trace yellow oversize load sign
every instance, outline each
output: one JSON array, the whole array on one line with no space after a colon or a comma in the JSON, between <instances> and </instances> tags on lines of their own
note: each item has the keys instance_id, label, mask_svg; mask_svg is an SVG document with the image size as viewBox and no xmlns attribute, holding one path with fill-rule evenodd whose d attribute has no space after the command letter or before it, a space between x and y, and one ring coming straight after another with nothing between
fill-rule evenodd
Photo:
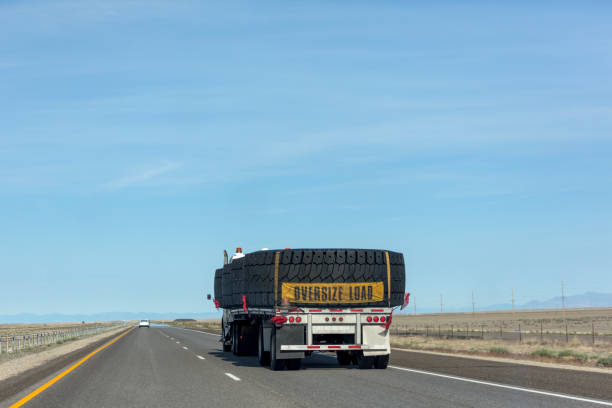
<instances>
[{"instance_id":1,"label":"yellow oversize load sign","mask_svg":"<svg viewBox=\"0 0 612 408\"><path fill-rule=\"evenodd\" d=\"M334 283L296 283L282 282L282 300L291 303L351 303L376 302L384 300L384 287L383 282Z\"/></svg>"}]
</instances>

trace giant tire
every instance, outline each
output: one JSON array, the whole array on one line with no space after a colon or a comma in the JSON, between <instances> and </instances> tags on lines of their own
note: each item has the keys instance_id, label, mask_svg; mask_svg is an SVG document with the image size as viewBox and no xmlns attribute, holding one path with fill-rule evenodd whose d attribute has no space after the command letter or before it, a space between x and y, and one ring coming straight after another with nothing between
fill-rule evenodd
<instances>
[{"instance_id":1,"label":"giant tire","mask_svg":"<svg viewBox=\"0 0 612 408\"><path fill-rule=\"evenodd\" d=\"M405 288L405 268L403 255L397 252L380 250L356 249L312 249L270 250L253 252L223 268L221 288L223 296L223 308L242 308L242 295L246 295L247 307L271 307L281 303L281 299L275 299L274 277L275 273L275 261L278 253L278 282L277 293L280 298L283 282L314 283L338 283L383 282L384 290L384 300L376 302L359 302L360 306L376 306L381 307L402 305ZM306 304L294 304L294 306L342 307L348 305L343 303L310 303ZM389 265L391 281L389 286L387 279L387 252L389 257Z\"/></svg>"}]
</instances>

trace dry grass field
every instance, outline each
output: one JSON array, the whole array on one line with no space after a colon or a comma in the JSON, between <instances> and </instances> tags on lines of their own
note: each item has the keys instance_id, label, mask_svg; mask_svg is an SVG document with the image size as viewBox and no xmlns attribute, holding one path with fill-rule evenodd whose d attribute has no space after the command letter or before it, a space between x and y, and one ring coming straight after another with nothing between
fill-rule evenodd
<instances>
[{"instance_id":1,"label":"dry grass field","mask_svg":"<svg viewBox=\"0 0 612 408\"><path fill-rule=\"evenodd\" d=\"M13 324L0 324L0 337L27 334L33 334L54 331L68 330L77 328L100 327L116 325L118 322L89 322L85 323L77 322L59 322L61 323Z\"/></svg>"},{"instance_id":2,"label":"dry grass field","mask_svg":"<svg viewBox=\"0 0 612 408\"><path fill-rule=\"evenodd\" d=\"M601 335L612 335L612 308L586 308L584 309L566 309L565 313L562 309L540 310L528 310L504 311L466 313L420 314L415 315L403 314L394 314L394 327L404 326L425 328L429 327L437 329L439 325L448 329L452 326L456 329L463 330L467 327L472 330L484 330L490 332L499 331L500 327L504 331L516 331L521 324L521 330L525 333L539 334L541 329L546 333L558 333L565 334L566 321L568 333L590 335L594 327L595 332Z\"/></svg>"},{"instance_id":3,"label":"dry grass field","mask_svg":"<svg viewBox=\"0 0 612 408\"><path fill-rule=\"evenodd\" d=\"M588 309L546 310L529 310L469 313L423 314L417 315L394 315L392 329L392 342L394 346L419 350L439 351L465 354L492 355L512 358L605 367L612 366L612 308L594 308Z\"/></svg>"},{"instance_id":4,"label":"dry grass field","mask_svg":"<svg viewBox=\"0 0 612 408\"><path fill-rule=\"evenodd\" d=\"M164 324L173 326L177 326L196 329L202 329L221 330L221 319L212 319L200 319L193 321L152 321L153 323Z\"/></svg>"}]
</instances>

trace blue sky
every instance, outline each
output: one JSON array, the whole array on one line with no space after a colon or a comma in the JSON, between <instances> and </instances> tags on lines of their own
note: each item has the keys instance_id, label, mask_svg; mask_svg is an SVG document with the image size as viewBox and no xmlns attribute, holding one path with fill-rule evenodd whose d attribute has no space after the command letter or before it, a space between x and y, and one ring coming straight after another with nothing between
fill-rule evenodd
<instances>
[{"instance_id":1,"label":"blue sky","mask_svg":"<svg viewBox=\"0 0 612 408\"><path fill-rule=\"evenodd\" d=\"M342 2L4 1L0 3L0 224L1 313L90 313L106 311L211 311L202 295L212 291L212 272L222 263L222 250L241 246L249 251L265 247L375 247L402 251L407 261L407 290L414 294L419 307L438 307L441 292L448 307L471 308L471 290L475 289L477 306L509 302L514 287L518 303L558 296L562 279L569 295L593 290L612 293L612 43L611 6L608 2L556 3L510 2L504 6L483 2L421 2Z\"/></svg>"}]
</instances>

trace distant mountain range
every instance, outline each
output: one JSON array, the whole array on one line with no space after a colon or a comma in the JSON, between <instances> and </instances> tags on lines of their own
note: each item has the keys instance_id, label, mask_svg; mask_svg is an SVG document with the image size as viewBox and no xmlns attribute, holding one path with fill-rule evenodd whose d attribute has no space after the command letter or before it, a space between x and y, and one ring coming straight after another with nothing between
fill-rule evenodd
<instances>
[{"instance_id":1,"label":"distant mountain range","mask_svg":"<svg viewBox=\"0 0 612 408\"><path fill-rule=\"evenodd\" d=\"M33 323L66 322L84 321L88 322L101 321L134 320L144 319L157 320L173 320L179 318L203 319L220 317L221 313L197 313L191 312L179 313L173 312L163 313L141 312L107 312L92 314L28 314L0 315L0 324L17 323ZM579 295L565 296L565 308L612 307L612 293L587 292ZM562 307L562 301L560 296L543 301L533 301L520 305L516 305L515 309L554 309ZM481 307L476 307L478 311L512 310L511 302ZM424 308L418 308L417 313L438 313L440 309ZM472 309L464 308L445 308L444 312L468 312ZM413 309L409 306L406 312L411 313Z\"/></svg>"},{"instance_id":2,"label":"distant mountain range","mask_svg":"<svg viewBox=\"0 0 612 408\"><path fill-rule=\"evenodd\" d=\"M566 308L582 308L605 307L612 307L612 293L587 292L583 294L568 296L565 297L565 304ZM515 305L515 310L548 309L555 309L562 308L562 298L559 296L543 301L534 300L524 304L519 304ZM485 306L476 306L476 311L500 311L512 309L512 303L505 303L501 304L496 304ZM450 306L443 309L445 313L452 313L471 312L471 306L463 307L454 307ZM420 308L417 306L417 313L439 313L441 309L428 307ZM412 313L413 309L410 305L404 312L407 313Z\"/></svg>"},{"instance_id":3,"label":"distant mountain range","mask_svg":"<svg viewBox=\"0 0 612 408\"><path fill-rule=\"evenodd\" d=\"M612 294L608 293L587 292L583 294L568 296L565 297L565 307L569 308L610 307L612 307ZM562 308L562 300L561 295L544 301L533 301L520 305L515 305L515 309L551 309ZM478 309L483 311L502 310L512 310L512 303L505 303L493 305Z\"/></svg>"}]
</instances>

